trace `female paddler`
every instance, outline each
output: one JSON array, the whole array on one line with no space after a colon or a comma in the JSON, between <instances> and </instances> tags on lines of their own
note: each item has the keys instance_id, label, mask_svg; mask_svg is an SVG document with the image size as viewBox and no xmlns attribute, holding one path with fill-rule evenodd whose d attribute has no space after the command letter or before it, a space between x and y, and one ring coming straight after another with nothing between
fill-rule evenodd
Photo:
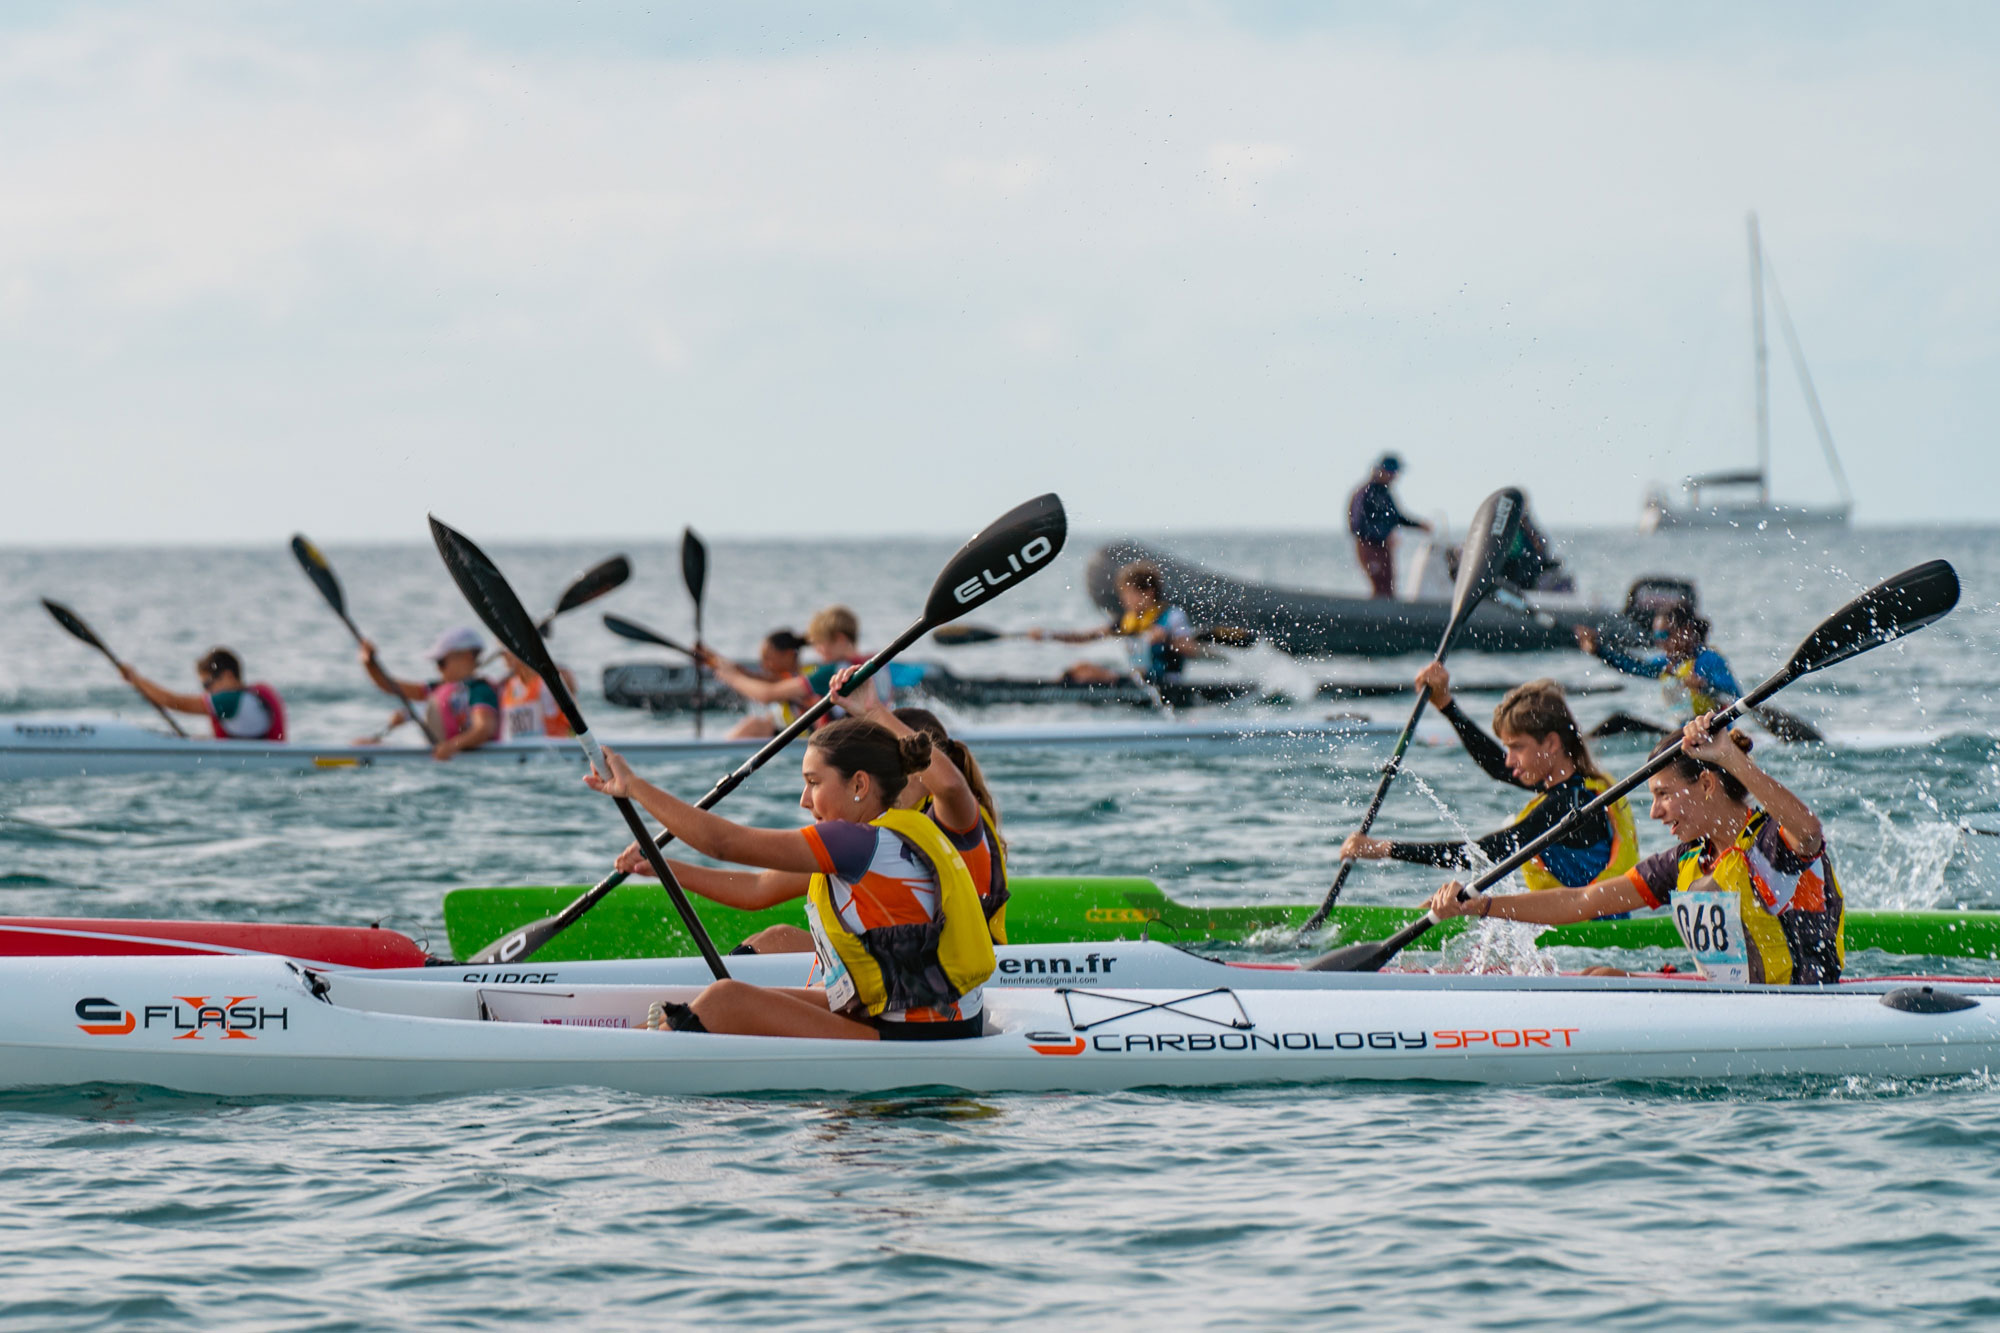
<instances>
[{"instance_id":1,"label":"female paddler","mask_svg":"<svg viewBox=\"0 0 2000 1333\"><path fill-rule=\"evenodd\" d=\"M856 668L846 667L832 679L831 689L863 715L901 739L923 732L932 739L929 766L911 775L893 806L929 816L960 855L975 884L994 944L1005 944L1005 907L1008 897L1005 843L1001 837L998 811L976 759L964 744L951 738L940 720L927 710L908 707L891 710L871 698L867 704L844 689ZM810 932L794 925L773 925L755 933L733 950L734 954L814 953L816 944ZM652 869L638 854L636 845L629 847L618 864L626 873L651 877ZM668 861L685 884L678 861Z\"/></svg>"},{"instance_id":2,"label":"female paddler","mask_svg":"<svg viewBox=\"0 0 2000 1333\"><path fill-rule=\"evenodd\" d=\"M689 804L634 776L623 759L606 750L609 775L585 778L592 789L636 800L692 850L757 870L739 871L672 863L685 888L733 907L752 911L802 896L825 986L769 989L731 980L712 982L691 1005L662 1004L665 1025L681 1031L874 1040L931 1040L982 1035L981 987L996 968L993 947L972 875L944 832L927 816L892 805L912 775L930 767L933 749L928 735L898 737L872 720L848 717L812 733L802 761L802 804L817 821L805 829L780 830L746 827ZM628 873L638 868L635 846L618 863Z\"/></svg>"},{"instance_id":3,"label":"female paddler","mask_svg":"<svg viewBox=\"0 0 2000 1333\"><path fill-rule=\"evenodd\" d=\"M1416 684L1428 690L1431 703L1454 727L1467 751L1489 777L1536 793L1510 825L1476 840L1479 851L1492 862L1503 859L1590 802L1612 784L1593 759L1559 684L1543 678L1509 690L1492 713L1497 744L1453 700L1447 668L1434 660L1417 673ZM1629 806L1622 798L1603 811L1577 822L1560 840L1521 868L1522 879L1532 891L1578 886L1626 874L1638 861L1637 836ZM1467 842L1406 842L1374 838L1358 833L1349 836L1340 848L1343 859L1392 859L1458 870L1476 867Z\"/></svg>"},{"instance_id":4,"label":"female paddler","mask_svg":"<svg viewBox=\"0 0 2000 1333\"><path fill-rule=\"evenodd\" d=\"M1439 918L1466 915L1553 925L1571 924L1644 907L1669 906L1679 933L1704 977L1720 981L1777 984L1823 984L1838 981L1844 961L1844 906L1819 820L1798 797L1751 762L1749 738L1733 731L1711 736L1709 713L1685 725L1680 755L1649 780L1653 815L1681 841L1677 847L1648 856L1622 877L1539 893L1457 899L1461 885L1448 882L1428 905ZM1598 974L1619 975L1612 969L1591 969Z\"/></svg>"}]
</instances>

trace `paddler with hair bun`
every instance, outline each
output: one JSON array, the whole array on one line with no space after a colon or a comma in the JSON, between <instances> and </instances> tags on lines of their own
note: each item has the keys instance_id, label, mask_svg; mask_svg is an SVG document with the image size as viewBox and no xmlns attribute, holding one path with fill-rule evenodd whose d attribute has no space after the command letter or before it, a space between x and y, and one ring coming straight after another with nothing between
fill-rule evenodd
<instances>
[{"instance_id":1,"label":"paddler with hair bun","mask_svg":"<svg viewBox=\"0 0 2000 1333\"><path fill-rule=\"evenodd\" d=\"M1625 875L1579 887L1503 896L1483 895L1459 901L1460 883L1446 883L1427 905L1440 919L1464 915L1561 926L1644 908L1665 906L1704 978L1726 982L1812 985L1838 982L1844 963L1844 905L1820 821L1801 799L1750 760L1751 738L1733 730L1711 735L1713 714L1704 714L1654 750L1661 754L1678 739L1684 747L1674 761L1649 780L1653 818L1667 825L1680 844L1644 858ZM1592 975L1625 975L1616 969L1592 968Z\"/></svg>"},{"instance_id":2,"label":"paddler with hair bun","mask_svg":"<svg viewBox=\"0 0 2000 1333\"><path fill-rule=\"evenodd\" d=\"M918 811L935 822L965 863L978 891L993 943L1005 944L1005 905L1009 898L1005 845L1000 832L998 810L977 761L963 743L951 738L940 719L926 709L907 707L890 710L877 701L857 699L848 707L902 739L921 732L932 738L932 757L927 768L911 776L895 803L898 809ZM811 952L815 946L809 932L793 925L775 925L751 935L734 953L762 954ZM843 701L853 697L845 689L855 669L850 667L835 675L830 686ZM639 860L636 873L650 874L650 868Z\"/></svg>"},{"instance_id":3,"label":"paddler with hair bun","mask_svg":"<svg viewBox=\"0 0 2000 1333\"><path fill-rule=\"evenodd\" d=\"M1453 725L1469 755L1490 778L1537 793L1509 826L1471 842L1394 842L1353 833L1341 846L1342 859L1393 859L1415 864L1457 869L1476 869L1472 846L1489 862L1502 860L1586 805L1613 783L1595 762L1559 684L1549 679L1532 680L1506 693L1492 715L1498 743L1461 710L1451 695L1449 674L1443 663L1431 661L1417 674L1416 683L1428 691L1431 704ZM1629 805L1621 798L1604 810L1578 822L1561 839L1521 868L1522 879L1532 891L1578 886L1626 874L1638 861L1637 835Z\"/></svg>"},{"instance_id":4,"label":"paddler with hair bun","mask_svg":"<svg viewBox=\"0 0 2000 1333\"><path fill-rule=\"evenodd\" d=\"M733 979L713 981L690 1005L660 1001L649 1015L648 1026L680 1031L871 1040L939 1040L983 1036L981 988L996 968L995 954L972 874L944 832L926 815L894 807L912 776L929 770L934 758L929 735L900 736L867 718L844 718L812 733L803 756L801 804L816 821L806 829L766 829L741 825L683 801L635 776L622 758L606 749L607 774L584 778L593 790L635 800L696 853L755 869L730 870L672 862L673 873L687 890L742 910L757 910L803 897L824 987L760 988ZM643 861L636 845L619 857L619 869L635 874Z\"/></svg>"}]
</instances>

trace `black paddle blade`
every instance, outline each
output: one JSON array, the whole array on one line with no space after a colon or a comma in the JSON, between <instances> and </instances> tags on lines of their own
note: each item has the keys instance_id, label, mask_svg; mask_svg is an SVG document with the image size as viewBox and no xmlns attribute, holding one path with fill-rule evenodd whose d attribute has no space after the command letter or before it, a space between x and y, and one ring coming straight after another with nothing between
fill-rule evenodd
<instances>
[{"instance_id":1,"label":"black paddle blade","mask_svg":"<svg viewBox=\"0 0 2000 1333\"><path fill-rule=\"evenodd\" d=\"M1525 507L1525 499L1518 488L1507 487L1490 494L1476 512L1461 552L1459 572L1455 583L1451 607L1452 624L1459 624L1490 591L1518 533Z\"/></svg>"},{"instance_id":2,"label":"black paddle blade","mask_svg":"<svg viewBox=\"0 0 2000 1333\"><path fill-rule=\"evenodd\" d=\"M681 558L684 581L691 597L695 602L700 603L704 596L708 559L707 547L691 527L684 528L681 550Z\"/></svg>"},{"instance_id":3,"label":"black paddle blade","mask_svg":"<svg viewBox=\"0 0 2000 1333\"><path fill-rule=\"evenodd\" d=\"M998 641L1006 637L1002 632L983 626L946 626L935 631L932 636L934 642L942 646L958 646Z\"/></svg>"},{"instance_id":4,"label":"black paddle blade","mask_svg":"<svg viewBox=\"0 0 2000 1333\"><path fill-rule=\"evenodd\" d=\"M1873 587L1827 619L1795 649L1786 671L1793 677L1820 670L1908 634L1940 619L1955 607L1960 597L1960 583L1953 567L1945 560L1934 560L1896 574Z\"/></svg>"},{"instance_id":5,"label":"black paddle blade","mask_svg":"<svg viewBox=\"0 0 2000 1333\"><path fill-rule=\"evenodd\" d=\"M1365 941L1332 950L1315 958L1303 966L1302 970L1327 972L1380 971L1381 964L1376 958L1384 949L1383 941Z\"/></svg>"},{"instance_id":6,"label":"black paddle blade","mask_svg":"<svg viewBox=\"0 0 2000 1333\"><path fill-rule=\"evenodd\" d=\"M581 574L564 590L551 617L563 614L604 596L627 582L632 572L629 560L624 555L617 555L602 562Z\"/></svg>"},{"instance_id":7,"label":"black paddle blade","mask_svg":"<svg viewBox=\"0 0 2000 1333\"><path fill-rule=\"evenodd\" d=\"M1063 548L1067 533L1066 515L1058 495L1049 492L1014 508L981 531L956 552L934 582L924 610L924 625L932 628L951 622L1001 594L1016 583L1048 567Z\"/></svg>"},{"instance_id":8,"label":"black paddle blade","mask_svg":"<svg viewBox=\"0 0 2000 1333\"><path fill-rule=\"evenodd\" d=\"M693 650L666 636L628 619L612 613L606 613L603 617L604 626L613 634L630 640L657 645L689 656L693 656Z\"/></svg>"},{"instance_id":9,"label":"black paddle blade","mask_svg":"<svg viewBox=\"0 0 2000 1333\"><path fill-rule=\"evenodd\" d=\"M306 574L337 614L345 615L344 596L339 582L323 554L302 534L295 534L290 543L293 553Z\"/></svg>"},{"instance_id":10,"label":"black paddle blade","mask_svg":"<svg viewBox=\"0 0 2000 1333\"><path fill-rule=\"evenodd\" d=\"M469 538L431 515L429 521L434 540L449 574L478 616L501 643L537 673L574 730L580 737L589 730L576 704L564 684L533 621L497 567Z\"/></svg>"},{"instance_id":11,"label":"black paddle blade","mask_svg":"<svg viewBox=\"0 0 2000 1333\"><path fill-rule=\"evenodd\" d=\"M69 608L48 598L41 598L42 605L63 629L73 636L110 657L110 652L89 627Z\"/></svg>"}]
</instances>

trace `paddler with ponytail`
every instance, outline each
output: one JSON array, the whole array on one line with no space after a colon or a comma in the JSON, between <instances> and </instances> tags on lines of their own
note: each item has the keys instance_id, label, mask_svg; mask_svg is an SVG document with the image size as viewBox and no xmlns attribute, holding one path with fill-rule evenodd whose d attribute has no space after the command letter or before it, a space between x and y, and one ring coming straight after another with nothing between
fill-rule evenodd
<instances>
[{"instance_id":1,"label":"paddler with ponytail","mask_svg":"<svg viewBox=\"0 0 2000 1333\"><path fill-rule=\"evenodd\" d=\"M1656 749L1656 755L1678 739L1684 746L1677 758L1649 780L1653 817L1668 826L1680 844L1645 858L1625 875L1580 887L1539 893L1459 899L1460 884L1448 883L1427 904L1440 918L1467 915L1559 926L1647 907L1666 906L1704 978L1729 982L1812 985L1838 982L1844 962L1844 904L1819 819L1798 797L1752 762L1750 738L1737 732L1709 733L1712 715L1704 714ZM1597 968L1593 974L1621 975L1613 969Z\"/></svg>"},{"instance_id":2,"label":"paddler with ponytail","mask_svg":"<svg viewBox=\"0 0 2000 1333\"><path fill-rule=\"evenodd\" d=\"M804 896L825 986L807 988L760 988L730 979L711 983L691 1005L661 1003L658 1023L679 1031L878 1040L932 1040L982 1035L981 987L995 969L995 955L972 876L944 833L927 816L893 807L911 776L932 765L932 741L921 733L901 739L873 721L848 717L812 733L803 758L801 802L817 822L802 830L750 828L697 808L636 777L622 759L607 749L608 775L585 778L594 790L636 800L690 848L708 857L758 869L743 872L670 862L684 888L735 908L754 911ZM636 846L619 858L619 869L634 874L642 863Z\"/></svg>"},{"instance_id":3,"label":"paddler with ponytail","mask_svg":"<svg viewBox=\"0 0 2000 1333\"><path fill-rule=\"evenodd\" d=\"M1593 759L1559 685L1545 678L1519 685L1502 698L1492 717L1498 743L1456 705L1445 665L1434 660L1417 673L1416 683L1429 691L1431 703L1453 726L1471 757L1492 779L1537 792L1508 827L1475 840L1487 861L1500 861L1588 803L1612 784ZM1607 809L1578 822L1563 838L1521 868L1522 879L1531 891L1570 887L1624 875L1638 862L1636 827L1628 804L1621 798ZM1342 858L1395 860L1454 869L1473 869L1472 844L1460 841L1433 843L1393 841L1354 834L1341 847Z\"/></svg>"}]
</instances>

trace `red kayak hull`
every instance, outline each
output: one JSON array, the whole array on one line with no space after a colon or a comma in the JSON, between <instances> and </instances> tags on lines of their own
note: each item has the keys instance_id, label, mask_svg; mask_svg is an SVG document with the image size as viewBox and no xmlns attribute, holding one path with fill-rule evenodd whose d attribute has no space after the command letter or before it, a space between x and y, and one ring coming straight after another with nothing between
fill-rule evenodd
<instances>
[{"instance_id":1,"label":"red kayak hull","mask_svg":"<svg viewBox=\"0 0 2000 1333\"><path fill-rule=\"evenodd\" d=\"M389 968L422 966L428 958L413 940L399 932L377 928L281 924L146 920L139 919L0 917L0 957L90 955L142 956L259 953L342 967Z\"/></svg>"}]
</instances>

